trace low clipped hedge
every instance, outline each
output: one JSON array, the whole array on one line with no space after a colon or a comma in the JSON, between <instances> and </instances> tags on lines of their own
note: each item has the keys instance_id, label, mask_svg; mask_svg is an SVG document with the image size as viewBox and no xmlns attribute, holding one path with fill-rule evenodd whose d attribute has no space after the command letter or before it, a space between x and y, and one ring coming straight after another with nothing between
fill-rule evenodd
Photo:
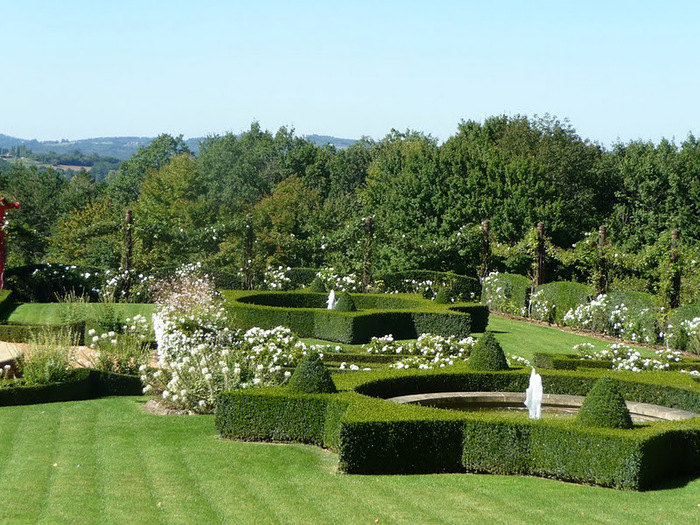
<instances>
[{"instance_id":1,"label":"low clipped hedge","mask_svg":"<svg viewBox=\"0 0 700 525\"><path fill-rule=\"evenodd\" d=\"M401 395L445 391L525 391L529 378L527 369L496 372L440 371L388 371L335 375L335 381L341 392L337 394L302 395L290 393L285 387L223 393L219 399L215 423L223 437L256 440L298 441L328 447L338 452L340 468L347 473L384 474L474 471L504 474L528 474L631 490L643 490L674 476L700 474L700 419L656 423L627 430L580 426L574 420L558 419L531 420L507 415L462 412L391 403L380 398ZM700 385L689 377L665 373L638 374L618 372L614 374L626 399L700 412ZM541 371L545 392L585 395L597 380L611 372Z\"/></svg>"},{"instance_id":2,"label":"low clipped hedge","mask_svg":"<svg viewBox=\"0 0 700 525\"><path fill-rule=\"evenodd\" d=\"M463 304L454 306L440 305L416 297L378 294L357 294L351 295L359 311L351 312L342 312L326 309L327 294L304 292L255 292L227 291L223 293L229 311L246 327L257 326L268 329L280 325L288 327L301 337L309 337L354 344L370 342L371 338L391 334L397 339L414 339L424 332L445 336L467 337L474 328L483 331L488 321L488 310L486 306ZM472 324L475 318L478 323L476 327Z\"/></svg>"},{"instance_id":3,"label":"low clipped hedge","mask_svg":"<svg viewBox=\"0 0 700 525\"><path fill-rule=\"evenodd\" d=\"M612 369L612 360L608 359L582 359L578 356L574 354L566 354L534 353L533 364L536 368L542 368L554 370L574 370L586 368ZM669 363L669 370L674 371L686 370L687 371L695 370L700 371L700 360L689 358L684 358L679 362Z\"/></svg>"},{"instance_id":4,"label":"low clipped hedge","mask_svg":"<svg viewBox=\"0 0 700 525\"><path fill-rule=\"evenodd\" d=\"M92 369L82 368L74 370L68 380L60 383L36 386L6 386L0 387L0 406L10 406L93 399L106 396L142 395L142 384L139 377L99 371Z\"/></svg>"},{"instance_id":5,"label":"low clipped hedge","mask_svg":"<svg viewBox=\"0 0 700 525\"><path fill-rule=\"evenodd\" d=\"M409 270L382 274L377 276L377 280L383 281L385 289L402 293L414 293L415 289L411 281L422 282L430 281L434 283L431 287L435 293L442 289L452 299L469 302L477 300L481 294L481 285L478 278L456 274L451 272L442 272L426 270Z\"/></svg>"},{"instance_id":6,"label":"low clipped hedge","mask_svg":"<svg viewBox=\"0 0 700 525\"><path fill-rule=\"evenodd\" d=\"M85 322L82 321L68 325L40 325L18 324L0 324L0 341L23 343L31 341L35 334L45 331L58 332L67 329L77 337L78 344L84 344L85 334Z\"/></svg>"}]
</instances>

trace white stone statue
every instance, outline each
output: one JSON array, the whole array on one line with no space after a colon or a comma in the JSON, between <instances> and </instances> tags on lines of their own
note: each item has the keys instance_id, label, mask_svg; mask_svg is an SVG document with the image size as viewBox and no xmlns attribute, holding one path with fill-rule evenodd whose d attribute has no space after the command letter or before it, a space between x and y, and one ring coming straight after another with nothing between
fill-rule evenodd
<instances>
[{"instance_id":1,"label":"white stone statue","mask_svg":"<svg viewBox=\"0 0 700 525\"><path fill-rule=\"evenodd\" d=\"M332 310L336 305L337 301L335 297L335 293L334 290L331 290L328 297L327 304L327 309Z\"/></svg>"},{"instance_id":2,"label":"white stone statue","mask_svg":"<svg viewBox=\"0 0 700 525\"><path fill-rule=\"evenodd\" d=\"M543 396L542 377L532 368L530 379L529 386L526 390L526 395L525 404L529 411L529 419L540 419L541 415L541 407Z\"/></svg>"}]
</instances>

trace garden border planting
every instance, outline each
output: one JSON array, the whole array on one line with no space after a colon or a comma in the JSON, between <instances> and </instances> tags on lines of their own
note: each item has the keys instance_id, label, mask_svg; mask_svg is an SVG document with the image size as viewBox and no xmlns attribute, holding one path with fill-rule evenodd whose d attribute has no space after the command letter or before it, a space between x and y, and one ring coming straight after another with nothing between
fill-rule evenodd
<instances>
[{"instance_id":1,"label":"garden border planting","mask_svg":"<svg viewBox=\"0 0 700 525\"><path fill-rule=\"evenodd\" d=\"M523 392L527 386L529 370L495 372L441 371L382 371L335 376L335 382L342 392L334 395L289 395L284 387L250 391L227 392L220 396L216 417L217 428L223 437L256 440L301 441L331 448L339 453L340 468L345 472L360 474L402 474L470 471L504 474L527 474L630 490L646 490L671 477L700 474L700 418L641 426L628 430L607 429L581 426L574 421L557 419L525 420L516 415L462 412L417 406L398 405L382 399L392 396L447 391L484 391ZM593 371L541 371L545 393L585 395L601 376L615 377L626 400L654 404L700 413L700 386L689 377L663 372L628 373Z\"/></svg>"}]
</instances>

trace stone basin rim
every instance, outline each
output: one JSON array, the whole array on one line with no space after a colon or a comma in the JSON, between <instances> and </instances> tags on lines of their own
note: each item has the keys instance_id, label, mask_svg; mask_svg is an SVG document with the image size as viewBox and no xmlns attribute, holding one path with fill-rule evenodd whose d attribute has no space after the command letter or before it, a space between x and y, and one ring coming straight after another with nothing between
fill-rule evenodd
<instances>
[{"instance_id":1,"label":"stone basin rim","mask_svg":"<svg viewBox=\"0 0 700 525\"><path fill-rule=\"evenodd\" d=\"M401 404L412 404L429 405L441 408L447 408L458 403L473 404L483 403L487 404L491 403L495 406L524 406L525 392L471 392L455 391L448 392L427 393L390 397L385 400ZM676 421L700 417L698 413L652 404L626 401L627 407L633 416L637 415L651 421L667 420ZM543 394L542 406L563 409L579 409L586 396L551 394Z\"/></svg>"}]
</instances>

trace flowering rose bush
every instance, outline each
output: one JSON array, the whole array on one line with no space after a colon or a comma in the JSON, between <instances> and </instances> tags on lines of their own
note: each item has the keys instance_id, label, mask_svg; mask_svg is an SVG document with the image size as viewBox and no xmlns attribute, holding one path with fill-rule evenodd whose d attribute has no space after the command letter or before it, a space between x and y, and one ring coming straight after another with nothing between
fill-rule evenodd
<instances>
[{"instance_id":1,"label":"flowering rose bush","mask_svg":"<svg viewBox=\"0 0 700 525\"><path fill-rule=\"evenodd\" d=\"M607 295L601 294L586 304L579 305L574 309L569 310L563 318L564 325L573 327L586 329L633 341L651 344L657 343L664 335L658 333L656 315L647 308L636 310L630 310L624 303L613 304Z\"/></svg>"},{"instance_id":2,"label":"flowering rose bush","mask_svg":"<svg viewBox=\"0 0 700 525\"><path fill-rule=\"evenodd\" d=\"M316 276L321 279L327 290L354 292L362 292L362 283L360 278L352 272L344 276L337 274L333 267L321 269L317 272Z\"/></svg>"},{"instance_id":3,"label":"flowering rose bush","mask_svg":"<svg viewBox=\"0 0 700 525\"><path fill-rule=\"evenodd\" d=\"M392 335L380 337L373 337L370 342L362 346L369 353L398 354L406 357L389 366L395 368L412 368L429 369L453 365L458 362L467 360L476 341L471 336L461 340L453 337L446 337L430 334L421 334L417 340L395 341Z\"/></svg>"},{"instance_id":4,"label":"flowering rose bush","mask_svg":"<svg viewBox=\"0 0 700 525\"><path fill-rule=\"evenodd\" d=\"M589 343L583 343L572 347L578 353L582 360L592 359L603 360L610 360L612 363L612 369L639 372L646 370L668 370L671 362L679 362L681 358L680 352L667 349L662 349L655 351L655 358L643 358L638 351L623 343L617 343L611 344L608 350L596 351L595 346Z\"/></svg>"},{"instance_id":5,"label":"flowering rose bush","mask_svg":"<svg viewBox=\"0 0 700 525\"><path fill-rule=\"evenodd\" d=\"M264 284L265 288L274 291L282 291L290 289L292 281L287 275L287 272L292 269L289 267L278 266L277 268L271 267L267 268L264 274Z\"/></svg>"},{"instance_id":6,"label":"flowering rose bush","mask_svg":"<svg viewBox=\"0 0 700 525\"><path fill-rule=\"evenodd\" d=\"M164 402L175 407L201 413L213 411L218 393L224 390L279 384L287 380L291 373L284 368L293 368L310 349L288 329L280 326L269 330L252 328L245 332L234 327L225 310L211 278L202 274L200 266L190 265L179 270L173 278L159 284L155 294L158 306L153 320L160 369L153 371L142 365L142 379L146 385L143 392L159 392ZM321 353L326 348L313 346Z\"/></svg>"}]
</instances>

